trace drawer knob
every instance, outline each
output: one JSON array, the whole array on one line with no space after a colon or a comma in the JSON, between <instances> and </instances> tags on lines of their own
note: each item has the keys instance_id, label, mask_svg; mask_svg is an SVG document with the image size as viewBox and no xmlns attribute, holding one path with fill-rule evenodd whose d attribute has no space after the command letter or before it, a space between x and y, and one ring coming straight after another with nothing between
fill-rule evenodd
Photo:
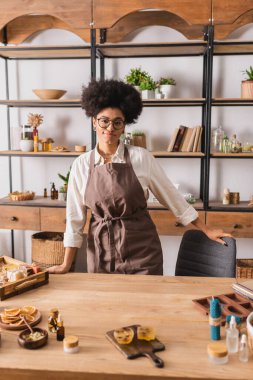
<instances>
[{"instance_id":1,"label":"drawer knob","mask_svg":"<svg viewBox=\"0 0 253 380\"><path fill-rule=\"evenodd\" d=\"M241 226L241 225L236 223L233 225L233 228L237 229L242 227Z\"/></svg>"},{"instance_id":2,"label":"drawer knob","mask_svg":"<svg viewBox=\"0 0 253 380\"><path fill-rule=\"evenodd\" d=\"M183 225L179 222L175 222L175 227L181 227Z\"/></svg>"},{"instance_id":3,"label":"drawer knob","mask_svg":"<svg viewBox=\"0 0 253 380\"><path fill-rule=\"evenodd\" d=\"M12 216L11 219L11 221L18 221L18 218L14 216Z\"/></svg>"}]
</instances>

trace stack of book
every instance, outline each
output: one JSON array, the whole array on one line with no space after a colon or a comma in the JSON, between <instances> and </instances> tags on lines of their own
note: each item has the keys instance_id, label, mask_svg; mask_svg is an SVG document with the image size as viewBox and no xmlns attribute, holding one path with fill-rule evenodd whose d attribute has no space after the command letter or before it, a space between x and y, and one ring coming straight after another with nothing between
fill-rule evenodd
<instances>
[{"instance_id":1,"label":"stack of book","mask_svg":"<svg viewBox=\"0 0 253 380\"><path fill-rule=\"evenodd\" d=\"M233 284L232 287L235 291L244 297L246 297L252 300L253 300L253 279L249 279L242 282L238 282Z\"/></svg>"},{"instance_id":2,"label":"stack of book","mask_svg":"<svg viewBox=\"0 0 253 380\"><path fill-rule=\"evenodd\" d=\"M203 127L199 126L191 128L185 126L181 126L175 129L170 140L167 150L169 152L201 152L201 141Z\"/></svg>"}]
</instances>

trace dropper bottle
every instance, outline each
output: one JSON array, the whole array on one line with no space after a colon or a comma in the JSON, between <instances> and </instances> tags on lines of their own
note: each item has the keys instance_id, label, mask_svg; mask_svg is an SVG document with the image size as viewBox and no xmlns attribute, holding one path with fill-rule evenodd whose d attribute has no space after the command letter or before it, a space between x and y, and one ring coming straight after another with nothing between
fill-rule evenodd
<instances>
[{"instance_id":1,"label":"dropper bottle","mask_svg":"<svg viewBox=\"0 0 253 380\"><path fill-rule=\"evenodd\" d=\"M234 353L238 352L238 351L239 332L236 326L236 323L235 316L231 316L230 324L228 329L226 329L226 343L227 349L229 353Z\"/></svg>"},{"instance_id":2,"label":"dropper bottle","mask_svg":"<svg viewBox=\"0 0 253 380\"><path fill-rule=\"evenodd\" d=\"M247 338L245 334L242 334L239 347L239 360L242 362L248 362L248 354L249 356L248 349Z\"/></svg>"}]
</instances>

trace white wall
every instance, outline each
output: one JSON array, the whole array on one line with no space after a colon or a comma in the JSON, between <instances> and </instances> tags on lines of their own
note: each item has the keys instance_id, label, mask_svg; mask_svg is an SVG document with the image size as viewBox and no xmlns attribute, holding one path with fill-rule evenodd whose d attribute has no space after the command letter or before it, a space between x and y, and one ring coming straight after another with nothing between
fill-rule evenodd
<instances>
[{"instance_id":1,"label":"white wall","mask_svg":"<svg viewBox=\"0 0 253 380\"><path fill-rule=\"evenodd\" d=\"M90 60L42 60L38 61L11 61L9 67L10 99L35 99L32 88L61 88L67 90L66 98L79 98L82 84L89 82L90 72ZM177 85L174 90L173 97L201 97L201 83L203 66L201 57L182 57L178 58L139 58L116 60L105 60L106 78L116 78L123 79L131 67L140 66L156 79L162 76L169 75L176 79ZM25 123L29 112L38 112L44 114L44 122L40 129L40 137L53 137L57 143L73 147L76 143L90 145L90 124L83 111L77 108L73 109L55 108L11 109L12 144L15 149L18 143L20 125ZM191 127L201 124L201 107L176 108L145 108L137 125L129 127L129 130L140 129L146 132L148 139L148 148L158 150L166 149L170 137L175 127L181 124ZM14 190L32 190L41 195L44 187L50 188L50 182L54 181L58 188L61 184L57 172L66 173L73 159L67 158L14 158L12 161ZM229 187L231 191L239 191L242 200L248 200L253 190L253 180L250 175L252 166L252 160L213 160L211 170L210 199L221 199L224 187ZM253 57L249 56L214 57L214 72L213 91L215 97L239 97L243 70L253 63ZM252 107L218 107L213 110L212 127L222 126L230 137L235 132L240 140L253 142L253 135L251 131L252 115ZM182 192L190 192L199 197L200 175L200 159L158 159L169 177L175 183L179 183ZM151 27L139 31L132 36L134 42L155 42L184 41L185 39L181 34L169 28ZM27 43L31 45L84 44L79 38L66 31L53 30L43 32ZM165 274L173 274L181 237L161 236L164 255ZM31 258L31 231L15 231L16 256L29 262ZM0 196L5 196L8 192L8 158L0 158L1 177ZM7 138L6 127L6 107L0 106L0 150L6 149ZM252 239L237 239L238 257L251 257ZM0 254L10 254L10 232L2 230L0 234ZM232 38L250 39L253 27L246 27L236 33ZM3 62L0 62L0 97L5 98Z\"/></svg>"}]
</instances>

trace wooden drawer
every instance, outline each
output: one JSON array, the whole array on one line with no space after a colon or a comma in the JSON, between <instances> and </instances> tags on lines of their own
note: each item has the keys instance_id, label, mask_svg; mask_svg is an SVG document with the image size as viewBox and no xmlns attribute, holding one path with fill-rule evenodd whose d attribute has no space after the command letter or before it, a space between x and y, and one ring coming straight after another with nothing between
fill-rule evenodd
<instances>
[{"instance_id":1,"label":"wooden drawer","mask_svg":"<svg viewBox=\"0 0 253 380\"><path fill-rule=\"evenodd\" d=\"M64 208L42 208L40 209L41 215L41 230L44 231L65 232L66 224L66 209ZM84 233L87 233L89 224L90 216L90 212L88 211L87 217L87 221L84 229Z\"/></svg>"},{"instance_id":2,"label":"wooden drawer","mask_svg":"<svg viewBox=\"0 0 253 380\"><path fill-rule=\"evenodd\" d=\"M64 208L41 208L40 210L41 224L41 230L44 231L65 232L66 222L66 209Z\"/></svg>"},{"instance_id":3,"label":"wooden drawer","mask_svg":"<svg viewBox=\"0 0 253 380\"><path fill-rule=\"evenodd\" d=\"M207 220L206 222L209 227L216 228L222 228L226 232L231 233L234 237L247 238L253 238L253 213L248 213L226 212L207 212Z\"/></svg>"},{"instance_id":4,"label":"wooden drawer","mask_svg":"<svg viewBox=\"0 0 253 380\"><path fill-rule=\"evenodd\" d=\"M196 228L191 224L187 225L189 226L184 226L178 223L173 213L167 210L149 210L152 219L156 226L159 235L165 235L178 236L183 235L183 233L187 230ZM205 213L206 212L203 211L199 212L199 216L204 223L205 221Z\"/></svg>"},{"instance_id":5,"label":"wooden drawer","mask_svg":"<svg viewBox=\"0 0 253 380\"><path fill-rule=\"evenodd\" d=\"M0 228L4 229L23 230L31 230L35 231L40 230L40 221L39 208L34 207L14 206L6 206L0 205Z\"/></svg>"}]
</instances>

